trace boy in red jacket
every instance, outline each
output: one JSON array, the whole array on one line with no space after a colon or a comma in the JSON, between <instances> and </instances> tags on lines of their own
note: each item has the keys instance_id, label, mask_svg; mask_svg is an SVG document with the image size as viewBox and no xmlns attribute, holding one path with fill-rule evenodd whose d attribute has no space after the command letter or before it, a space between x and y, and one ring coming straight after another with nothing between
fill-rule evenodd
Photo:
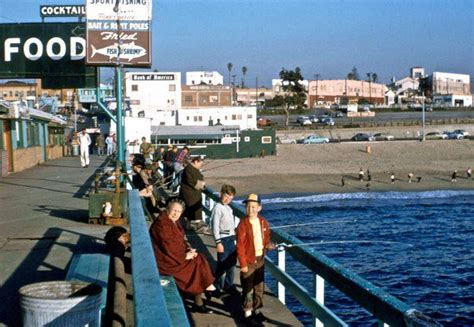
<instances>
[{"instance_id":1,"label":"boy in red jacket","mask_svg":"<svg viewBox=\"0 0 474 327\"><path fill-rule=\"evenodd\" d=\"M260 197L256 194L249 194L247 198L244 202L246 206L247 216L241 220L236 230L237 248L237 254L241 270L240 277L242 289L244 317L251 322L261 322L266 319L259 310L263 306L264 282L264 256L266 251L273 249L270 239L270 228L268 222L258 214L262 209Z\"/></svg>"}]
</instances>

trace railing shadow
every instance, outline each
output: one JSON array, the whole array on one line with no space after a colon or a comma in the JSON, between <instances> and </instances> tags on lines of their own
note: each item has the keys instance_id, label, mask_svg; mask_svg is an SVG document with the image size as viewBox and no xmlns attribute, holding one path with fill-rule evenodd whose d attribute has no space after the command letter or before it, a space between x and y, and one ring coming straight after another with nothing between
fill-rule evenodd
<instances>
[{"instance_id":1,"label":"railing shadow","mask_svg":"<svg viewBox=\"0 0 474 327\"><path fill-rule=\"evenodd\" d=\"M67 258L68 264L63 268L47 263L47 258L54 246L66 247L72 253L79 253L83 251L92 252L105 252L105 247L99 238L69 230L54 227L48 229L37 241L23 260L0 288L0 296L2 305L0 307L0 323L10 326L21 326L21 319L18 289L31 283L51 281L64 279L71 259ZM77 242L71 243L58 242L58 240L64 233L68 233L78 236ZM52 240L50 244L45 247L45 243L40 240L47 239ZM6 244L16 241L14 239L10 239ZM22 251L21 249L16 251Z\"/></svg>"}]
</instances>

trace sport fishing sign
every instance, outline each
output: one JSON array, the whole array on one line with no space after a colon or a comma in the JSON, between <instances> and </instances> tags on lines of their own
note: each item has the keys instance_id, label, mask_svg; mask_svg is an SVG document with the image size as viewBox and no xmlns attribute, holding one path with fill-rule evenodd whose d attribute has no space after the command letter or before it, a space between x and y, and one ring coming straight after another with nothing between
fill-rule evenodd
<instances>
[{"instance_id":1,"label":"sport fishing sign","mask_svg":"<svg viewBox=\"0 0 474 327\"><path fill-rule=\"evenodd\" d=\"M152 0L87 0L86 4L87 32L87 55L86 62L93 65L110 66L122 65L127 66L132 66L151 67L151 14Z\"/></svg>"}]
</instances>

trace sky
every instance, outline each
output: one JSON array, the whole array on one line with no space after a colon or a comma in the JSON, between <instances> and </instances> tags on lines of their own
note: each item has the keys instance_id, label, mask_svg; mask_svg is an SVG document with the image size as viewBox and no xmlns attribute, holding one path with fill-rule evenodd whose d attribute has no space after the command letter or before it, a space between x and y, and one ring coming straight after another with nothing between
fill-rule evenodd
<instances>
[{"instance_id":1,"label":"sky","mask_svg":"<svg viewBox=\"0 0 474 327\"><path fill-rule=\"evenodd\" d=\"M181 72L201 70L221 72L227 84L228 76L227 63L232 63L237 82L241 82L243 65L247 67L246 85L254 87L258 77L258 85L271 86L271 79L278 78L279 70L300 67L304 79L314 79L317 73L320 79L344 79L355 65L362 79L369 72L376 73L381 82L388 83L392 77L399 79L408 76L410 67L422 66L428 74L434 71L460 73L474 75L474 0L159 0L153 0L152 35L153 39L152 68L165 72ZM66 0L0 0L0 23L25 22L40 22L39 6L47 4L84 4L86 1Z\"/></svg>"}]
</instances>

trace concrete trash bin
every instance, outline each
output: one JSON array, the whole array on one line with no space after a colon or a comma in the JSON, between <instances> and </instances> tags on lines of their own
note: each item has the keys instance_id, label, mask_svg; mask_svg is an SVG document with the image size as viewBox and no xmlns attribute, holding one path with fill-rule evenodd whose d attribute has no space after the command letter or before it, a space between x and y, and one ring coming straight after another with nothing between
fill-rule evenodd
<instances>
[{"instance_id":1,"label":"concrete trash bin","mask_svg":"<svg viewBox=\"0 0 474 327\"><path fill-rule=\"evenodd\" d=\"M73 144L72 147L72 156L79 156L80 154L80 146L77 144Z\"/></svg>"},{"instance_id":2,"label":"concrete trash bin","mask_svg":"<svg viewBox=\"0 0 474 327\"><path fill-rule=\"evenodd\" d=\"M102 288L97 284L82 282L53 281L31 284L20 288L20 301L23 326L46 326L50 327L57 326L80 326L99 327L101 324L101 298Z\"/></svg>"}]
</instances>

